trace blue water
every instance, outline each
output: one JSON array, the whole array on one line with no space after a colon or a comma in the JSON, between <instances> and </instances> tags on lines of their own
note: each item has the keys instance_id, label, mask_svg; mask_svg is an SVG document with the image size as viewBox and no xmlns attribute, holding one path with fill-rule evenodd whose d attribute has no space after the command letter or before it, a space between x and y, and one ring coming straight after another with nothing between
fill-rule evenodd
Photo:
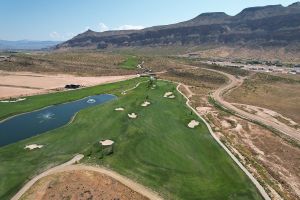
<instances>
[{"instance_id":1,"label":"blue water","mask_svg":"<svg viewBox=\"0 0 300 200\"><path fill-rule=\"evenodd\" d=\"M57 105L52 106L39 110L19 115L0 122L0 147L34 136L43 133L60 127L68 123L77 112L83 109L93 106L101 104L116 98L115 96L111 95L103 94L105 95L97 95L88 97L80 100Z\"/></svg>"}]
</instances>

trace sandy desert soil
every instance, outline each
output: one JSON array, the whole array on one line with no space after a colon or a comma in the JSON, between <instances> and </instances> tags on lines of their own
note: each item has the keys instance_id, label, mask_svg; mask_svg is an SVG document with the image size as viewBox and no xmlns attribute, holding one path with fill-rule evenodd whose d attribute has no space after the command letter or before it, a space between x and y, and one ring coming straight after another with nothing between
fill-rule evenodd
<instances>
[{"instance_id":1,"label":"sandy desert soil","mask_svg":"<svg viewBox=\"0 0 300 200\"><path fill-rule=\"evenodd\" d=\"M72 171L62 172L52 175L45 177L37 182L21 199L24 200L29 200L33 199L38 200L47 200L76 199L105 199L140 200L145 200L149 198L147 198L129 188L121 183L110 177L100 173L92 171L84 170L74 170Z\"/></svg>"},{"instance_id":2,"label":"sandy desert soil","mask_svg":"<svg viewBox=\"0 0 300 200\"><path fill-rule=\"evenodd\" d=\"M84 86L90 86L108 83L115 82L128 79L135 77L135 75L111 76L87 77L83 77L65 74L59 74L55 75L51 74L41 74L29 72L12 72L0 71L0 77L1 81L0 86L0 99L10 98L11 97L26 96L36 94L44 93L63 89L66 84L78 84Z\"/></svg>"}]
</instances>

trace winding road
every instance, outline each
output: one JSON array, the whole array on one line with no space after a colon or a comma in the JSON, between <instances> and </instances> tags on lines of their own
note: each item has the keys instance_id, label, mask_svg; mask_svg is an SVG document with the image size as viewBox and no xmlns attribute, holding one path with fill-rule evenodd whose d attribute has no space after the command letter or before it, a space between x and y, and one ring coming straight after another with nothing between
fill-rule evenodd
<instances>
[{"instance_id":1,"label":"winding road","mask_svg":"<svg viewBox=\"0 0 300 200\"><path fill-rule=\"evenodd\" d=\"M247 112L236 107L232 104L231 103L224 100L223 95L233 89L239 86L243 83L243 79L238 79L234 76L230 74L223 72L211 69L204 68L200 68L203 69L221 74L225 76L229 79L229 83L224 85L223 86L219 88L211 94L211 97L224 107L226 108L251 121L254 121L272 128L285 135L291 138L300 142L300 131L293 128L285 124L280 122L276 122L266 118Z\"/></svg>"}]
</instances>

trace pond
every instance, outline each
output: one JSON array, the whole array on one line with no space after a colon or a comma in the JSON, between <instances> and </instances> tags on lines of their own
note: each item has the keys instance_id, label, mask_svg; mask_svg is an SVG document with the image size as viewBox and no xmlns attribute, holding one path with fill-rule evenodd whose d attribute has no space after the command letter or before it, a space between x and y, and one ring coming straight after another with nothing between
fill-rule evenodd
<instances>
[{"instance_id":1,"label":"pond","mask_svg":"<svg viewBox=\"0 0 300 200\"><path fill-rule=\"evenodd\" d=\"M89 107L101 104L116 98L116 96L107 94L101 94L103 95L98 95L87 97L83 99L75 101L57 105L55 105L31 112L22 114L12 117L0 122L0 147L40 134L60 127L69 123L76 113L81 110Z\"/></svg>"}]
</instances>

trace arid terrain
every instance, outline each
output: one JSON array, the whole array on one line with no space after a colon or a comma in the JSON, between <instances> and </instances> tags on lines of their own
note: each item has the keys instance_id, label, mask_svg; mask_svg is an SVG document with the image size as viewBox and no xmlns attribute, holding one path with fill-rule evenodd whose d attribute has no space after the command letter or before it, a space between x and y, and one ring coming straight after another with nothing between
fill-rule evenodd
<instances>
[{"instance_id":1,"label":"arid terrain","mask_svg":"<svg viewBox=\"0 0 300 200\"><path fill-rule=\"evenodd\" d=\"M0 87L0 99L5 99L31 95L36 94L41 94L51 92L60 91L64 90L65 85L70 84L78 84L84 87L92 86L102 84L120 81L136 77L135 75L111 76L86 77L80 76L76 76L68 74L56 74L58 75L41 73L23 72L10 72L0 71L0 76L1 80Z\"/></svg>"},{"instance_id":2,"label":"arid terrain","mask_svg":"<svg viewBox=\"0 0 300 200\"><path fill-rule=\"evenodd\" d=\"M225 99L231 102L251 105L270 109L276 111L281 114L293 120L298 123L300 123L300 109L299 105L300 99L300 79L290 78L280 76L258 73L246 79L242 85L238 88L227 94ZM286 121L283 117L278 117L279 120Z\"/></svg>"},{"instance_id":3,"label":"arid terrain","mask_svg":"<svg viewBox=\"0 0 300 200\"><path fill-rule=\"evenodd\" d=\"M50 200L73 199L113 199L136 200L144 200L149 199L136 192L119 182L112 178L108 176L94 171L82 170L76 170L72 171L62 172L52 175L48 176L38 181L28 192L23 195L21 199L26 200Z\"/></svg>"}]
</instances>

